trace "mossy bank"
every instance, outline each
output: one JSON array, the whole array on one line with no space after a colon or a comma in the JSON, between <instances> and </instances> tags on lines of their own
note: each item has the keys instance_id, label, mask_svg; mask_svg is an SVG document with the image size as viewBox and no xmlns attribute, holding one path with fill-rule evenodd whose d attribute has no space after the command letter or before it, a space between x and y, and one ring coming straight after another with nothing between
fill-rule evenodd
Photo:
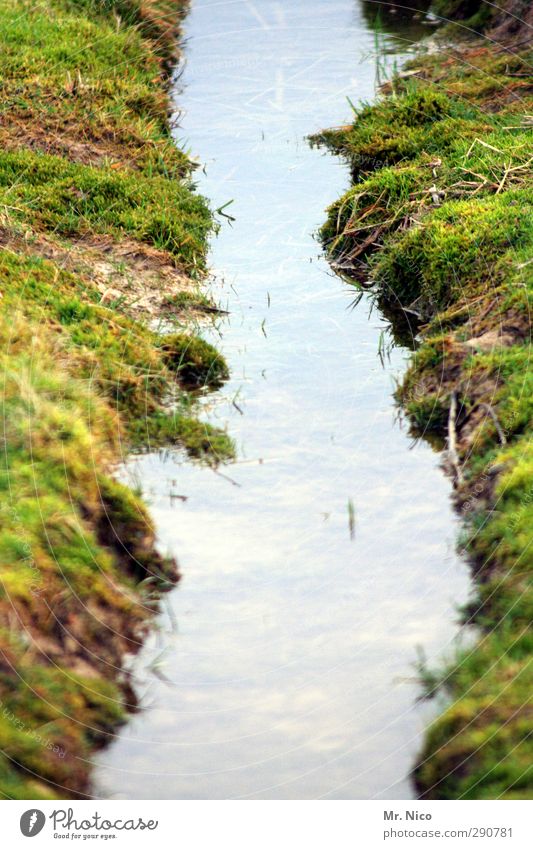
<instances>
[{"instance_id":1,"label":"mossy bank","mask_svg":"<svg viewBox=\"0 0 533 849\"><path fill-rule=\"evenodd\" d=\"M505 3L503 11L484 3L441 3L434 11L461 24L433 39L434 50L420 53L383 88L375 103L359 106L352 125L322 133L317 139L349 159L355 185L332 206L321 234L333 261L387 311L411 328L415 351L397 395L416 436L426 436L445 448L444 462L454 482L454 498L465 523L461 545L473 564L475 595L462 616L476 627L474 643L456 653L441 670L422 670L428 692L441 700L442 712L429 728L413 776L421 798L533 798L533 634L533 559L530 546L533 523L533 453L531 441L533 382L530 366L531 302L533 278L532 149L533 77L529 30L518 22L520 3ZM485 26L486 39L473 34Z\"/></svg>"},{"instance_id":2,"label":"mossy bank","mask_svg":"<svg viewBox=\"0 0 533 849\"><path fill-rule=\"evenodd\" d=\"M217 387L228 375L222 355L190 330L194 320L217 310L201 290L207 243L215 223L205 200L194 191L191 161L172 141L167 84L176 53L182 3L165 0L0 0L1 77L0 142L0 355L2 362L2 459L0 475L0 791L5 798L70 798L90 793L91 755L108 741L136 704L124 668L124 658L138 650L163 592L178 579L176 563L157 552L153 525L140 497L115 480L111 473L128 449L175 445L213 464L232 455L231 439L197 419L198 389ZM153 330L164 317L168 334Z\"/></svg>"}]
</instances>

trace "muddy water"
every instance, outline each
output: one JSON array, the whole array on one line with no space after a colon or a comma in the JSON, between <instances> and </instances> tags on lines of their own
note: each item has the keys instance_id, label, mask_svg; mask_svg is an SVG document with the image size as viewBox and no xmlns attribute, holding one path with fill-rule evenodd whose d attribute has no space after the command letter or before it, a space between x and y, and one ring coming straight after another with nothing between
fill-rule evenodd
<instances>
[{"instance_id":1,"label":"muddy water","mask_svg":"<svg viewBox=\"0 0 533 849\"><path fill-rule=\"evenodd\" d=\"M456 526L438 456L424 443L414 444L397 416L391 396L395 379L405 367L407 352L397 347L382 365L377 351L385 321L364 302L350 310L353 292L330 271L312 234L324 217L323 209L349 184L347 170L339 160L307 147L305 134L349 120L351 101L373 97L375 75L374 38L356 0L256 0L196 0L186 26L187 66L176 98L185 111L179 133L206 164L199 186L217 207L232 199L233 226L225 222L211 254L216 296L231 315L218 330L234 376L224 391L206 405L206 417L226 425L238 444L239 460L220 475L175 457L148 456L129 464L132 481L141 481L157 524L162 547L177 554L185 578L170 596L159 629L134 667L144 709L100 757L95 775L99 794L135 798L411 798L408 774L430 712L417 704L412 664L421 645L431 661L450 651L457 634L455 606L468 596L467 570L454 553Z\"/></svg>"}]
</instances>

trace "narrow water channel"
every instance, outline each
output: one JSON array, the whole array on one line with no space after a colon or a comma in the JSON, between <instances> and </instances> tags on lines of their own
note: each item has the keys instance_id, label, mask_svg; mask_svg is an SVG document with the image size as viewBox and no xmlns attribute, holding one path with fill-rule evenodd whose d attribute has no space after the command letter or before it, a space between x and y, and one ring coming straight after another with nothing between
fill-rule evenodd
<instances>
[{"instance_id":1,"label":"narrow water channel","mask_svg":"<svg viewBox=\"0 0 533 849\"><path fill-rule=\"evenodd\" d=\"M135 666L135 681L144 708L99 758L95 775L97 793L116 798L411 798L408 774L432 710L416 704L418 689L413 667L419 645L432 661L450 652L457 633L455 606L468 596L468 570L453 551L457 528L439 458L425 442L414 443L397 417L392 397L395 379L405 367L407 352L396 347L382 365L377 351L385 320L364 301L352 310L353 290L332 274L313 236L327 206L350 182L342 161L307 146L306 134L350 120L349 102L373 98L375 77L374 38L359 0L195 0L186 23L186 66L175 99L184 112L179 133L206 166L198 185L217 208L232 199L233 226L225 223L211 250L215 294L231 315L220 324L218 343L229 359L233 379L206 407L206 417L226 425L238 444L239 460L220 475L175 456L148 455L129 464L131 479L142 484L158 528L162 548L178 555L184 579L167 598L169 607ZM409 28L399 27L401 49L409 47Z\"/></svg>"}]
</instances>

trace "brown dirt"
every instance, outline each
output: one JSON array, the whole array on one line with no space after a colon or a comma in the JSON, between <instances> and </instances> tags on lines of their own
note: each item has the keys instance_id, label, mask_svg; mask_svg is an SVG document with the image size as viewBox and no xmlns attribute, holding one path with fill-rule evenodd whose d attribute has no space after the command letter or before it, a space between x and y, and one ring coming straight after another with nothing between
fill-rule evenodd
<instances>
[{"instance_id":1,"label":"brown dirt","mask_svg":"<svg viewBox=\"0 0 533 849\"><path fill-rule=\"evenodd\" d=\"M0 116L0 144L3 149L10 150L28 149L46 154L65 157L71 161L86 165L97 166L106 163L114 167L136 168L135 158L131 156L125 157L126 146L110 138L88 139L80 138L80 129L76 124L71 127L57 126L47 126L33 116L18 119L11 112Z\"/></svg>"},{"instance_id":2,"label":"brown dirt","mask_svg":"<svg viewBox=\"0 0 533 849\"><path fill-rule=\"evenodd\" d=\"M524 45L533 41L533 6L529 0L506 0L505 7L496 16L493 25L486 35L494 41L504 43L510 49L518 44Z\"/></svg>"},{"instance_id":3,"label":"brown dirt","mask_svg":"<svg viewBox=\"0 0 533 849\"><path fill-rule=\"evenodd\" d=\"M160 318L168 318L173 309L169 304L175 296L184 293L197 296L199 292L197 284L174 266L171 256L166 252L131 239L113 240L111 236L103 235L85 237L67 242L55 240L50 237L39 234L29 233L24 238L4 228L0 228L0 245L27 255L37 255L53 262L64 270L78 274L88 286L98 289L101 304L110 304L135 318L149 320ZM214 305L194 304L179 310L180 317L185 318L189 315L196 318L219 312Z\"/></svg>"}]
</instances>

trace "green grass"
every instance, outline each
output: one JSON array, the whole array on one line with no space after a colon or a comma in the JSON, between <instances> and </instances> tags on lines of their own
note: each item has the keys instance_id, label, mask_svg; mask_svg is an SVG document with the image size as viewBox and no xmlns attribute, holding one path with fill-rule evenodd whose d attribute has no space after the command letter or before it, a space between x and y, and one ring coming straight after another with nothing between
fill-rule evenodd
<instances>
[{"instance_id":1,"label":"green grass","mask_svg":"<svg viewBox=\"0 0 533 849\"><path fill-rule=\"evenodd\" d=\"M533 481L531 333L530 311L533 294L533 193L530 115L533 107L531 56L495 55L475 41L459 50L417 57L410 64L416 75L396 78L387 87L389 95L359 109L352 126L326 132L315 138L350 161L355 184L331 209L320 234L332 259L351 265L354 281L372 279L375 300L386 310L405 308L418 314L420 340L397 395L416 433L445 444L452 393L458 398L457 438L463 480L457 483L456 502L463 519L462 549L470 558L476 579L474 596L463 615L478 628L478 640L438 670L425 674L445 697L445 710L429 728L413 775L422 798L531 798L533 793L533 724L531 715L533 587L531 532L533 525ZM447 12L479 21L480 3L461 4Z\"/></svg>"},{"instance_id":2,"label":"green grass","mask_svg":"<svg viewBox=\"0 0 533 849\"><path fill-rule=\"evenodd\" d=\"M206 239L212 230L212 219L204 200L179 181L170 181L160 176L145 177L132 171L117 173L109 169L92 167L70 162L58 157L24 151L0 153L0 205L12 226L30 226L36 230L67 236L78 236L97 233L107 233L119 238L126 235L167 251L184 270L192 272L204 269Z\"/></svg>"},{"instance_id":3,"label":"green grass","mask_svg":"<svg viewBox=\"0 0 533 849\"><path fill-rule=\"evenodd\" d=\"M316 135L312 141L328 145L334 152L344 154L350 161L354 174L359 175L415 158L423 151L428 154L441 153L453 146L466 130L472 130L471 120L475 122L474 126L481 132L488 126L486 120L466 103L452 100L436 89L420 89L411 85L406 87L401 99L384 99L377 104L363 104L358 111L356 122L340 130L330 130Z\"/></svg>"},{"instance_id":4,"label":"green grass","mask_svg":"<svg viewBox=\"0 0 533 849\"><path fill-rule=\"evenodd\" d=\"M59 149L71 158L108 163L117 167L132 167L150 176L157 174L170 178L185 178L191 170L187 155L173 144L168 123L168 98L161 84L162 62L174 52L177 23L182 4L163 2L123 2L119 0L76 2L46 2L24 3L20 0L1 0L0 35L3 47L0 71L3 93L0 117L0 140L11 147L19 143L47 151ZM142 36L150 27L153 38L148 45ZM133 14L125 14L128 7Z\"/></svg>"}]
</instances>

